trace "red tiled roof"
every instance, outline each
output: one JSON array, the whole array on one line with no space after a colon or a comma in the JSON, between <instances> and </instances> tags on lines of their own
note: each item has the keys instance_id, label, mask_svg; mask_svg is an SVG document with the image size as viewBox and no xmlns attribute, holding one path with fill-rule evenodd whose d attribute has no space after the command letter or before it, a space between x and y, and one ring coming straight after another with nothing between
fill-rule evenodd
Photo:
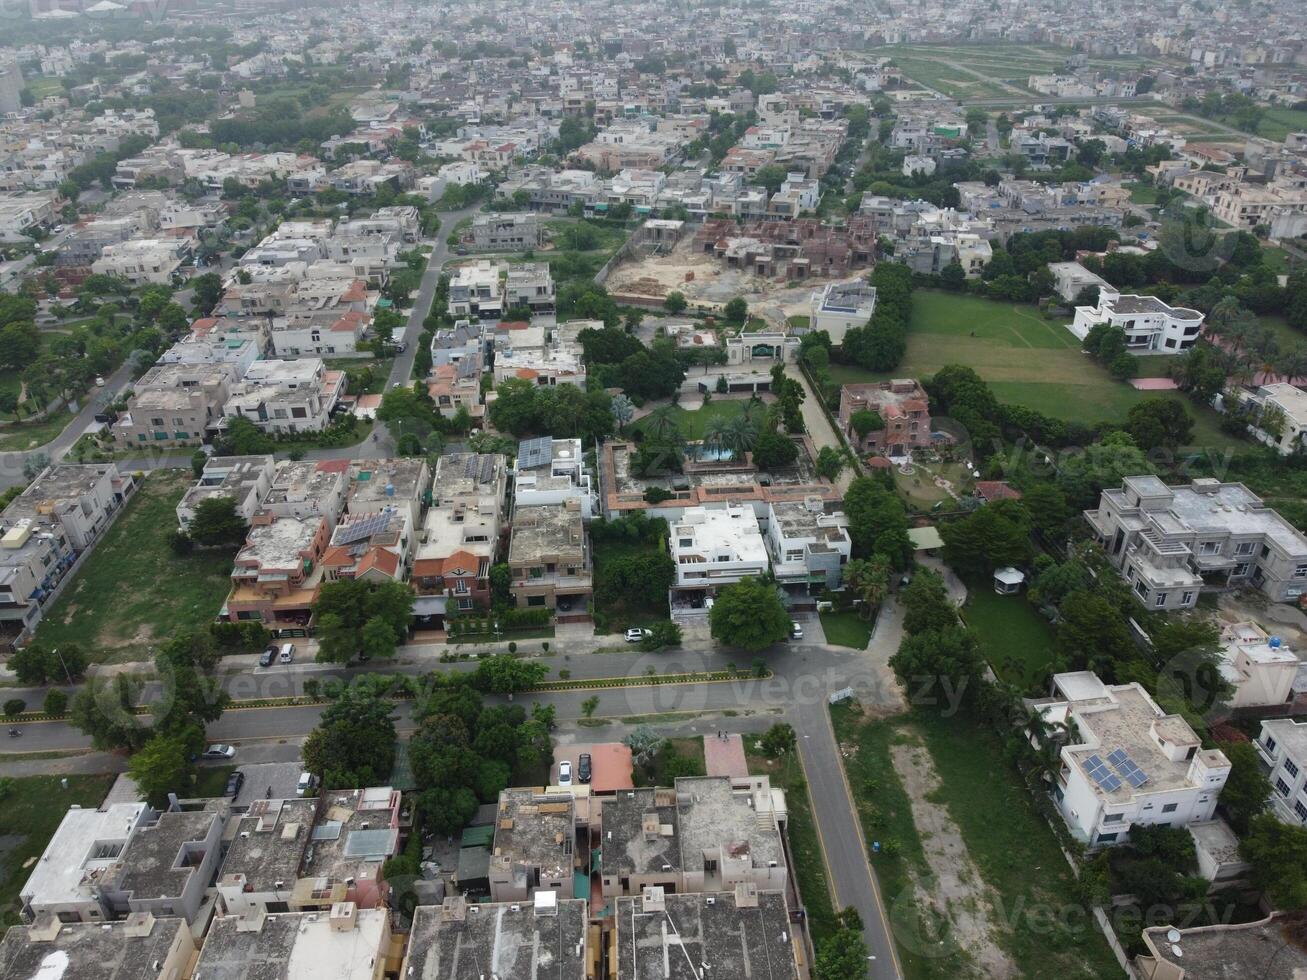
<instances>
[{"instance_id":1,"label":"red tiled roof","mask_svg":"<svg viewBox=\"0 0 1307 980\"><path fill-rule=\"evenodd\" d=\"M359 562L356 572L360 576L371 569L376 568L392 578L396 577L399 566L399 557L392 552L381 548L373 548L368 551Z\"/></svg>"}]
</instances>

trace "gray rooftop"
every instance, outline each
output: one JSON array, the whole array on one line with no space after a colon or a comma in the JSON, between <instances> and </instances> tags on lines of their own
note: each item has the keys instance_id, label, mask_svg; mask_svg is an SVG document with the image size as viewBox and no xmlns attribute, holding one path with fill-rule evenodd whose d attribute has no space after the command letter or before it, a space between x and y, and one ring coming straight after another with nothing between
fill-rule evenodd
<instances>
[{"instance_id":1,"label":"gray rooftop","mask_svg":"<svg viewBox=\"0 0 1307 980\"><path fill-rule=\"evenodd\" d=\"M446 899L442 906L420 906L414 911L405 980L482 980L493 976L501 980L582 980L586 975L585 934L587 917L584 899L559 899L552 909L537 909L533 900L514 905L503 903L468 905L459 897ZM548 894L541 897L546 901L556 896Z\"/></svg>"},{"instance_id":2,"label":"gray rooftop","mask_svg":"<svg viewBox=\"0 0 1307 980\"><path fill-rule=\"evenodd\" d=\"M643 788L629 791L621 791L602 802L602 869L604 874L628 876L658 873L665 870L679 869L681 861L677 828L679 823L675 790Z\"/></svg>"},{"instance_id":3,"label":"gray rooftop","mask_svg":"<svg viewBox=\"0 0 1307 980\"><path fill-rule=\"evenodd\" d=\"M766 867L773 862L784 867L785 859L779 833L774 824L765 829L759 825L758 814L752 802L752 788L736 789L728 776L680 777L675 780L682 866L685 870L698 871L704 868L704 853L720 848L734 852L737 857L747 852L752 868Z\"/></svg>"},{"instance_id":4,"label":"gray rooftop","mask_svg":"<svg viewBox=\"0 0 1307 980\"><path fill-rule=\"evenodd\" d=\"M119 859L120 873L117 878L117 887L139 901L181 896L189 878L196 873L197 867L189 863L183 850L187 844L203 842L216 824L225 821L225 813L209 811L162 812L154 824L141 827L129 840Z\"/></svg>"},{"instance_id":5,"label":"gray rooftop","mask_svg":"<svg viewBox=\"0 0 1307 980\"><path fill-rule=\"evenodd\" d=\"M742 885L735 893L662 895L660 901L648 901L645 896L616 898L618 977L622 980L798 980L793 930L781 892L756 892Z\"/></svg>"},{"instance_id":6,"label":"gray rooftop","mask_svg":"<svg viewBox=\"0 0 1307 980\"><path fill-rule=\"evenodd\" d=\"M62 977L68 980L147 980L161 976L164 963L179 931L187 927L183 919L170 917L157 918L145 913L134 915L123 921L110 923L62 923L40 919L35 927L17 926L8 929L0 943L0 976L6 980L31 980Z\"/></svg>"},{"instance_id":7,"label":"gray rooftop","mask_svg":"<svg viewBox=\"0 0 1307 980\"><path fill-rule=\"evenodd\" d=\"M1301 915L1278 915L1269 919L1243 925L1206 927L1182 930L1179 941L1173 945L1167 938L1168 926L1144 930L1145 941L1155 949L1159 960L1183 969L1184 980L1247 980L1254 977L1263 980L1300 980L1307 972L1307 952L1299 945L1302 926ZM1180 953L1176 954L1172 945L1179 947Z\"/></svg>"},{"instance_id":8,"label":"gray rooftop","mask_svg":"<svg viewBox=\"0 0 1307 980\"><path fill-rule=\"evenodd\" d=\"M570 792L547 794L525 789L506 789L500 793L493 852L495 857L513 864L539 868L551 877L558 877L572 869L575 831L575 802Z\"/></svg>"},{"instance_id":9,"label":"gray rooftop","mask_svg":"<svg viewBox=\"0 0 1307 980\"><path fill-rule=\"evenodd\" d=\"M276 882L282 882L282 889L289 891L296 879L315 816L318 801L314 799L296 799L283 801L256 800L251 804L249 812L239 823L236 836L230 843L222 868L222 875L243 874L256 892L270 892L276 888Z\"/></svg>"}]
</instances>

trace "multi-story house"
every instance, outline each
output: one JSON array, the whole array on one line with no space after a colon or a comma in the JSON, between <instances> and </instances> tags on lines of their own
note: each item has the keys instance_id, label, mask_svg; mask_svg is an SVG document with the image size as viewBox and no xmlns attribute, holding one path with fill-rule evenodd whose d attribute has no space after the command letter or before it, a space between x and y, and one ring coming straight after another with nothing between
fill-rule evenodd
<instances>
[{"instance_id":1,"label":"multi-story house","mask_svg":"<svg viewBox=\"0 0 1307 980\"><path fill-rule=\"evenodd\" d=\"M718 587L765 574L769 566L769 558L757 517L750 506L729 504L723 509L687 508L669 531L669 550L676 567L674 590L712 594Z\"/></svg>"},{"instance_id":2,"label":"multi-story house","mask_svg":"<svg viewBox=\"0 0 1307 980\"><path fill-rule=\"evenodd\" d=\"M521 252L539 247L544 241L544 227L539 217L532 212L478 214L473 218L472 237L474 248L483 251Z\"/></svg>"},{"instance_id":3,"label":"multi-story house","mask_svg":"<svg viewBox=\"0 0 1307 980\"><path fill-rule=\"evenodd\" d=\"M1274 602L1293 601L1307 589L1307 537L1243 485L1206 478L1193 480L1189 486L1170 487L1154 476L1127 477L1120 489L1104 489L1098 508L1084 514L1113 565L1120 571L1146 606L1160 610L1193 608L1201 591L1245 587L1256 587Z\"/></svg>"},{"instance_id":4,"label":"multi-story house","mask_svg":"<svg viewBox=\"0 0 1307 980\"><path fill-rule=\"evenodd\" d=\"M1242 395L1243 399L1256 407L1258 421L1250 427L1251 433L1264 443L1271 446L1283 455L1291 455L1307 447L1307 392L1288 382L1275 382L1258 387L1254 393Z\"/></svg>"},{"instance_id":5,"label":"multi-story house","mask_svg":"<svg viewBox=\"0 0 1307 980\"><path fill-rule=\"evenodd\" d=\"M507 310L527 308L534 314L553 312L555 305L555 286L550 273L549 264L544 262L510 264L503 279L503 308Z\"/></svg>"},{"instance_id":6,"label":"multi-story house","mask_svg":"<svg viewBox=\"0 0 1307 980\"><path fill-rule=\"evenodd\" d=\"M764 539L777 582L796 600L803 601L825 590L838 588L842 582L843 568L852 554L847 515L818 495L803 500L773 501L768 504L768 517Z\"/></svg>"},{"instance_id":7,"label":"multi-story house","mask_svg":"<svg viewBox=\"0 0 1307 980\"><path fill-rule=\"evenodd\" d=\"M1070 330L1082 340L1094 326L1105 324L1121 329L1125 333L1127 348L1134 354L1176 353L1188 350L1197 342L1202 328L1203 314L1194 310L1171 306L1152 295L1123 295L1114 290L1100 288L1098 306L1077 307Z\"/></svg>"},{"instance_id":8,"label":"multi-story house","mask_svg":"<svg viewBox=\"0 0 1307 980\"><path fill-rule=\"evenodd\" d=\"M499 550L505 519L507 475L507 460L499 454L457 454L442 455L436 462L431 497L413 567L412 582L417 595L415 614L440 617L447 612L488 608L491 600L490 569Z\"/></svg>"},{"instance_id":9,"label":"multi-story house","mask_svg":"<svg viewBox=\"0 0 1307 980\"><path fill-rule=\"evenodd\" d=\"M1047 725L1073 732L1075 740L1060 747L1060 768L1053 786L1054 799L1073 836L1094 847L1128 841L1132 826L1163 824L1181 828L1211 820L1232 766L1219 749L1203 749L1200 738L1180 715L1166 714L1138 682L1107 686L1091 671L1054 674L1053 697L1032 703Z\"/></svg>"},{"instance_id":10,"label":"multi-story house","mask_svg":"<svg viewBox=\"0 0 1307 980\"><path fill-rule=\"evenodd\" d=\"M1262 720L1260 734L1254 744L1263 762L1267 767L1273 792L1270 798L1273 811L1284 822L1307 827L1307 722L1288 718L1276 718Z\"/></svg>"},{"instance_id":11,"label":"multi-story house","mask_svg":"<svg viewBox=\"0 0 1307 980\"><path fill-rule=\"evenodd\" d=\"M304 358L296 361L264 360L251 364L242 379L231 386L223 412L229 418L241 417L248 419L261 429L271 433L290 433L320 431L328 427L331 412L344 392L346 382L345 371L327 370L319 358Z\"/></svg>"},{"instance_id":12,"label":"multi-story house","mask_svg":"<svg viewBox=\"0 0 1307 980\"><path fill-rule=\"evenodd\" d=\"M258 621L274 632L285 630L297 633L308 626L323 577L321 559L330 539L334 523L321 516L282 517L262 512L254 518L245 543L236 556L231 577L233 585L219 618L231 621Z\"/></svg>"},{"instance_id":13,"label":"multi-story house","mask_svg":"<svg viewBox=\"0 0 1307 980\"><path fill-rule=\"evenodd\" d=\"M98 259L91 263L92 273L120 277L135 286L154 285L169 285L191 250L191 240L186 238L167 238L163 239L134 239L104 246Z\"/></svg>"},{"instance_id":14,"label":"multi-story house","mask_svg":"<svg viewBox=\"0 0 1307 980\"><path fill-rule=\"evenodd\" d=\"M875 311L876 288L860 278L851 281L832 283L812 293L810 301L810 328L815 331L826 331L834 344L841 344L848 330L867 325Z\"/></svg>"},{"instance_id":15,"label":"multi-story house","mask_svg":"<svg viewBox=\"0 0 1307 980\"><path fill-rule=\"evenodd\" d=\"M1307 690L1307 668L1278 636L1270 636L1254 622L1246 621L1226 625L1222 628L1219 668L1223 680L1231 687L1233 692L1228 699L1230 709L1284 705L1292 700L1299 691Z\"/></svg>"},{"instance_id":16,"label":"multi-story house","mask_svg":"<svg viewBox=\"0 0 1307 980\"><path fill-rule=\"evenodd\" d=\"M915 379L897 379L890 381L845 385L841 388L838 420L850 443L859 452L873 452L892 458L908 457L913 449L930 446L933 440L927 393ZM874 413L880 420L880 426L860 436L855 419L863 411Z\"/></svg>"},{"instance_id":17,"label":"multi-story house","mask_svg":"<svg viewBox=\"0 0 1307 980\"><path fill-rule=\"evenodd\" d=\"M119 444L130 446L153 445L194 445L202 442L224 416L224 409L232 386L237 379L237 366L229 363L169 363L154 366L134 384L134 395L129 399L127 411L113 424L113 434Z\"/></svg>"},{"instance_id":18,"label":"multi-story house","mask_svg":"<svg viewBox=\"0 0 1307 980\"><path fill-rule=\"evenodd\" d=\"M216 497L226 497L232 499L236 514L248 523L262 505L270 491L276 468L273 455L215 457L208 458L195 486L186 492L176 509L179 529L185 534L198 507L204 500Z\"/></svg>"},{"instance_id":19,"label":"multi-story house","mask_svg":"<svg viewBox=\"0 0 1307 980\"><path fill-rule=\"evenodd\" d=\"M451 317L463 319L500 319L504 310L503 292L501 280L501 266L488 260L483 260L455 268L449 284L448 310Z\"/></svg>"},{"instance_id":20,"label":"multi-story house","mask_svg":"<svg viewBox=\"0 0 1307 980\"><path fill-rule=\"evenodd\" d=\"M428 384L428 391L439 413L446 418L453 418L462 409L475 419L483 415L481 382L483 361L481 353L477 352L453 362L447 362L434 367Z\"/></svg>"},{"instance_id":21,"label":"multi-story house","mask_svg":"<svg viewBox=\"0 0 1307 980\"><path fill-rule=\"evenodd\" d=\"M372 513L348 513L332 532L330 543L320 559L326 581L353 580L381 582L406 580L413 541L411 513L406 507L395 507Z\"/></svg>"}]
</instances>

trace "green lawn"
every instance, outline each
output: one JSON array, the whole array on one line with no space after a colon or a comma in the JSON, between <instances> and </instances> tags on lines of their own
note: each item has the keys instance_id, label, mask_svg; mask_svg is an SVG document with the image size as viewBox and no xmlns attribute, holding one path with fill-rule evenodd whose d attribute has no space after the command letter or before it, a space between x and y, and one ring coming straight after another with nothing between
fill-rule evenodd
<instances>
[{"instance_id":1,"label":"green lawn","mask_svg":"<svg viewBox=\"0 0 1307 980\"><path fill-rule=\"evenodd\" d=\"M1017 685L1030 695L1039 691L1048 669L1054 662L1054 636L1049 624L1023 595L997 595L988 581L968 581L968 598L964 610L964 616L979 638L985 656L997 674L1004 680Z\"/></svg>"},{"instance_id":2,"label":"green lawn","mask_svg":"<svg viewBox=\"0 0 1307 980\"><path fill-rule=\"evenodd\" d=\"M660 595L649 590L642 594L638 602L601 602L597 596L594 601L595 633L600 634L616 634L637 626L648 626L668 618L669 612L666 592ZM596 582L603 580L609 563L621 557L649 553L658 550L655 546L632 541L593 541L594 577Z\"/></svg>"},{"instance_id":3,"label":"green lawn","mask_svg":"<svg viewBox=\"0 0 1307 980\"><path fill-rule=\"evenodd\" d=\"M1123 422L1131 406L1149 396L1184 398L1179 392L1142 392L1112 378L1080 349L1079 341L1065 328L1066 318L1046 319L1035 306L1003 302L920 289L913 296L913 314L904 361L891 372L877 374L849 365L831 365L832 380L841 384L901 377L926 378L950 363L972 367L988 383L999 401L1031 408L1053 417L1083 422ZM1247 445L1220 432L1216 413L1183 400L1196 421L1192 447L1219 450Z\"/></svg>"},{"instance_id":4,"label":"green lawn","mask_svg":"<svg viewBox=\"0 0 1307 980\"><path fill-rule=\"evenodd\" d=\"M1157 189L1155 185L1142 181L1138 181L1127 185L1130 195L1130 199L1132 203L1148 206L1156 205Z\"/></svg>"},{"instance_id":5,"label":"green lawn","mask_svg":"<svg viewBox=\"0 0 1307 980\"><path fill-rule=\"evenodd\" d=\"M1059 848L1058 841L1017 772L1008 764L1000 739L964 714L945 718L931 712L867 721L851 706L837 706L831 710L840 744L855 746L844 762L868 839L882 841L882 852L872 857L889 908L905 976L911 980L941 980L974 974L974 966L948 933L938 935L934 913L921 909L913 899L913 882L930 873L908 797L892 761L891 746L905 739L920 740L929 752L940 781L930 800L945 806L983 880L997 895L991 918L995 938L1023 976L1073 980L1117 976L1121 972L1089 914L1077 899L1075 879Z\"/></svg>"},{"instance_id":6,"label":"green lawn","mask_svg":"<svg viewBox=\"0 0 1307 980\"><path fill-rule=\"evenodd\" d=\"M221 766L202 766L197 769L195 784L191 792L192 798L217 798L223 796L229 776L236 769L236 765L223 765Z\"/></svg>"},{"instance_id":7,"label":"green lawn","mask_svg":"<svg viewBox=\"0 0 1307 980\"><path fill-rule=\"evenodd\" d=\"M146 476L144 483L40 624L36 634L37 641L52 647L76 641L95 662L120 662L149 659L154 645L182 628L203 626L215 618L230 588L232 552L197 551L186 557L174 556L167 540L176 527L175 506L192 482L190 471L160 470Z\"/></svg>"},{"instance_id":8,"label":"green lawn","mask_svg":"<svg viewBox=\"0 0 1307 980\"><path fill-rule=\"evenodd\" d=\"M731 419L740 413L748 403L748 399L716 399L697 409L689 410L676 406L671 409L677 418L682 437L689 442L701 441L709 423L713 418ZM642 424L643 419L635 424Z\"/></svg>"},{"instance_id":9,"label":"green lawn","mask_svg":"<svg viewBox=\"0 0 1307 980\"><path fill-rule=\"evenodd\" d=\"M819 616L823 631L829 644L862 650L866 648L870 638L870 625L854 612L822 612Z\"/></svg>"},{"instance_id":10,"label":"green lawn","mask_svg":"<svg viewBox=\"0 0 1307 980\"><path fill-rule=\"evenodd\" d=\"M66 407L53 412L47 417L38 421L0 424L0 451L24 451L40 447L54 440L67 426L74 416Z\"/></svg>"},{"instance_id":11,"label":"green lawn","mask_svg":"<svg viewBox=\"0 0 1307 980\"><path fill-rule=\"evenodd\" d=\"M1258 136L1281 143L1290 132L1301 132L1307 130L1307 111L1282 107L1266 109L1258 126Z\"/></svg>"},{"instance_id":12,"label":"green lawn","mask_svg":"<svg viewBox=\"0 0 1307 980\"><path fill-rule=\"evenodd\" d=\"M704 746L702 736L666 739L650 762L637 765L633 770L633 782L638 786L662 787L671 786L676 775L706 775ZM676 764L673 768L668 766L674 759Z\"/></svg>"},{"instance_id":13,"label":"green lawn","mask_svg":"<svg viewBox=\"0 0 1307 980\"><path fill-rule=\"evenodd\" d=\"M42 776L19 778L4 782L10 788L0 799L0 918L5 926L19 925L19 893L30 874L29 862L39 858L71 804L95 809L102 802L115 778L113 774ZM61 778L68 778L68 789L61 788Z\"/></svg>"},{"instance_id":14,"label":"green lawn","mask_svg":"<svg viewBox=\"0 0 1307 980\"><path fill-rule=\"evenodd\" d=\"M835 930L835 919L826 864L817 833L808 787L797 755L784 756L774 760L747 750L748 769L752 774L767 774L772 786L785 790L788 813L787 835L801 899L807 914L809 928L814 940L820 940Z\"/></svg>"},{"instance_id":15,"label":"green lawn","mask_svg":"<svg viewBox=\"0 0 1307 980\"><path fill-rule=\"evenodd\" d=\"M394 363L394 357L385 358L338 358L324 359L324 365L329 370L353 371L357 372L366 367L372 370L372 378L364 393L380 394L385 391L388 378Z\"/></svg>"}]
</instances>

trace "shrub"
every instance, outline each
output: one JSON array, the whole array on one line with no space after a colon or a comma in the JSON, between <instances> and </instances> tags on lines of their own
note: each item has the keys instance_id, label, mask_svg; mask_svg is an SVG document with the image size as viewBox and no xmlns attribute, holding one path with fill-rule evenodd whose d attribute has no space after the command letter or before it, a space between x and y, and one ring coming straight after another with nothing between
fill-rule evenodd
<instances>
[{"instance_id":1,"label":"shrub","mask_svg":"<svg viewBox=\"0 0 1307 980\"><path fill-rule=\"evenodd\" d=\"M68 704L68 695L60 689L52 689L47 694L44 700L43 711L48 716L56 717L64 714Z\"/></svg>"},{"instance_id":2,"label":"shrub","mask_svg":"<svg viewBox=\"0 0 1307 980\"><path fill-rule=\"evenodd\" d=\"M11 719L15 718L23 713L26 708L26 702L19 698L14 698L5 701L3 707L4 714L6 718Z\"/></svg>"}]
</instances>

